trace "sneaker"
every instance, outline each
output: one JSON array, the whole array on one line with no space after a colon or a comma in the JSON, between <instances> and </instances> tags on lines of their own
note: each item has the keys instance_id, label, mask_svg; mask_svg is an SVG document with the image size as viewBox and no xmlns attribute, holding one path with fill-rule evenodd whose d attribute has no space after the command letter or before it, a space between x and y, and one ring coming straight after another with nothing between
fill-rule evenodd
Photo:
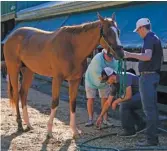
<instances>
[{"instance_id":1,"label":"sneaker","mask_svg":"<svg viewBox=\"0 0 167 151\"><path fill-rule=\"evenodd\" d=\"M136 132L129 132L125 130L123 131L119 134L118 135L118 136L123 137L132 137L136 136Z\"/></svg>"},{"instance_id":2,"label":"sneaker","mask_svg":"<svg viewBox=\"0 0 167 151\"><path fill-rule=\"evenodd\" d=\"M103 124L107 126L111 126L114 125L107 120L103 120Z\"/></svg>"},{"instance_id":3,"label":"sneaker","mask_svg":"<svg viewBox=\"0 0 167 151\"><path fill-rule=\"evenodd\" d=\"M146 140L142 141L139 141L136 145L136 146L141 147L155 146L156 146L160 145L158 141L153 143L151 142L149 142Z\"/></svg>"},{"instance_id":4,"label":"sneaker","mask_svg":"<svg viewBox=\"0 0 167 151\"><path fill-rule=\"evenodd\" d=\"M93 120L88 120L88 121L85 125L85 127L89 127L94 125Z\"/></svg>"}]
</instances>

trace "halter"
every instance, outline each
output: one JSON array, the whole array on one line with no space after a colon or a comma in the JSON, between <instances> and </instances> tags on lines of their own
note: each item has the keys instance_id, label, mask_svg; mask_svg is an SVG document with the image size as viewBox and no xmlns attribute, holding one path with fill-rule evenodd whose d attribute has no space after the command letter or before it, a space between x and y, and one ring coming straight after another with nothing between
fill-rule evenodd
<instances>
[{"instance_id":1,"label":"halter","mask_svg":"<svg viewBox=\"0 0 167 151\"><path fill-rule=\"evenodd\" d=\"M107 41L106 41L104 37L105 37L104 34L103 30L103 26L101 24L100 27L100 41L102 37L103 40L107 45L110 49L110 54L111 52L113 56L117 59L119 59L119 58L116 53L112 47L112 46L109 45Z\"/></svg>"}]
</instances>

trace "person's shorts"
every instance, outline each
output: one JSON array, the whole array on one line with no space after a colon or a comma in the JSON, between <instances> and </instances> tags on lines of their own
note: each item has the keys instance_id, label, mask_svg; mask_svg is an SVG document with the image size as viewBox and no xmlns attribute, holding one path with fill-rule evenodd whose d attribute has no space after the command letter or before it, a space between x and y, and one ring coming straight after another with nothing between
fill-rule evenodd
<instances>
[{"instance_id":1,"label":"person's shorts","mask_svg":"<svg viewBox=\"0 0 167 151\"><path fill-rule=\"evenodd\" d=\"M99 97L102 98L108 98L109 96L110 91L110 87L109 86L105 86L107 87L102 89L95 89L91 88L86 85L85 84L86 96L88 98L96 98L96 94L97 90L98 90L99 94Z\"/></svg>"}]
</instances>

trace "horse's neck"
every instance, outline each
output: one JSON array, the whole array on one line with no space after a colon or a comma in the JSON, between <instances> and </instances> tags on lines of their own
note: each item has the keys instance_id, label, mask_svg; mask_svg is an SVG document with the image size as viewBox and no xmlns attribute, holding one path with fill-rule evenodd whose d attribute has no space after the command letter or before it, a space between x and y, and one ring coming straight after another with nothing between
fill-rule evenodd
<instances>
[{"instance_id":1,"label":"horse's neck","mask_svg":"<svg viewBox=\"0 0 167 151\"><path fill-rule=\"evenodd\" d=\"M78 60L81 61L85 60L88 55L90 55L99 43L100 41L100 31L99 27L95 27L91 29L90 29L86 32L84 32L76 36L75 41L77 43L76 47L78 47L74 50L76 50L76 57L80 59Z\"/></svg>"}]
</instances>

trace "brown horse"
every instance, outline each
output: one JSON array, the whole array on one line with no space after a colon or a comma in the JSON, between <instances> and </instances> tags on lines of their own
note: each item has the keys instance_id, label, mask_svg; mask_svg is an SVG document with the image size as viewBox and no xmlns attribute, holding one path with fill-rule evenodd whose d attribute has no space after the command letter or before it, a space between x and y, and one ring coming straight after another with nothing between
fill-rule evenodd
<instances>
[{"instance_id":1,"label":"brown horse","mask_svg":"<svg viewBox=\"0 0 167 151\"><path fill-rule=\"evenodd\" d=\"M28 90L31 84L33 77L33 73L37 73L41 75L53 77L52 84L52 97L51 112L50 117L48 123L48 137L52 137L52 130L53 120L59 103L59 99L60 87L63 80L68 80L69 84L70 116L70 127L72 128L73 136L76 136L80 133L76 126L75 112L76 110L76 98L79 84L81 79L84 72L84 64L88 55L100 44L104 48L110 51L111 46L114 51L120 49L120 43L118 35L117 26L115 20L115 14L113 14L111 18L103 18L98 14L99 21L97 21L75 26L65 26L61 28L56 31L52 32L45 31L34 28L24 27L18 29L11 35L7 41L4 46L4 54L7 67L7 71L9 76L9 83L8 81L10 103L13 103L16 109L17 116L16 120L18 124L18 130L23 132L22 121L20 116L19 105L19 94L20 96L22 105L23 113L23 118L26 124L28 129L32 128L30 124L27 109L27 98ZM23 63L26 68L23 73L23 78L20 90L18 88L18 77L20 69L23 67Z\"/></svg>"}]
</instances>

